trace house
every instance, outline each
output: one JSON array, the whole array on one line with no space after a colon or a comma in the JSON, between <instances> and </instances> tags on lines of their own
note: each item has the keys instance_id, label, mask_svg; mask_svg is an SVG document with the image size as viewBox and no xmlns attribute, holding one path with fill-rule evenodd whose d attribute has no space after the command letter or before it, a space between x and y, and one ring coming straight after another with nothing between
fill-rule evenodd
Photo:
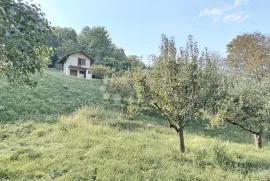
<instances>
[{"instance_id":1,"label":"house","mask_svg":"<svg viewBox=\"0 0 270 181\"><path fill-rule=\"evenodd\" d=\"M62 57L58 62L58 64L61 64L61 69L65 74L81 78L91 79L92 77L92 75L90 69L91 65L94 63L94 59L82 51L73 51L75 52L71 52Z\"/></svg>"}]
</instances>

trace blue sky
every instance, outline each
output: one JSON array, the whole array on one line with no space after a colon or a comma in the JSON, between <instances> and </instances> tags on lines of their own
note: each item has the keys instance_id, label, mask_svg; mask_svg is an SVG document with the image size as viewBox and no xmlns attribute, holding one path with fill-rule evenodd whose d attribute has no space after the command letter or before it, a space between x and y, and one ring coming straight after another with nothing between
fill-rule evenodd
<instances>
[{"instance_id":1,"label":"blue sky","mask_svg":"<svg viewBox=\"0 0 270 181\"><path fill-rule=\"evenodd\" d=\"M143 55L145 57L152 53L158 54L159 50L160 40L161 34L165 34L168 36L174 36L178 47L184 46L189 34L193 35L195 40L198 42L200 50L207 46L210 51L216 51L220 53L224 56L226 55L226 45L236 36L241 33L259 31L265 34L270 34L270 0L33 0L34 3L40 4L48 19L54 26L73 27L78 33L83 26L96 26L100 25L105 26L109 32L114 43L119 47L124 48L127 54Z\"/></svg>"}]
</instances>

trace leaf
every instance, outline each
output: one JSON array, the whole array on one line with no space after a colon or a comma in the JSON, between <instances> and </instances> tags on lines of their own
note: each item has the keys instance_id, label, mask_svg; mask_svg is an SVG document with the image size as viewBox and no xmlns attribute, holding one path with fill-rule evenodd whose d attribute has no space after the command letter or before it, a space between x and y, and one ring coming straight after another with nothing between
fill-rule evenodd
<instances>
[{"instance_id":1,"label":"leaf","mask_svg":"<svg viewBox=\"0 0 270 181\"><path fill-rule=\"evenodd\" d=\"M6 13L3 7L0 7L0 15L2 16L6 16Z\"/></svg>"},{"instance_id":2,"label":"leaf","mask_svg":"<svg viewBox=\"0 0 270 181\"><path fill-rule=\"evenodd\" d=\"M19 22L22 23L25 21L24 17L22 16Z\"/></svg>"}]
</instances>

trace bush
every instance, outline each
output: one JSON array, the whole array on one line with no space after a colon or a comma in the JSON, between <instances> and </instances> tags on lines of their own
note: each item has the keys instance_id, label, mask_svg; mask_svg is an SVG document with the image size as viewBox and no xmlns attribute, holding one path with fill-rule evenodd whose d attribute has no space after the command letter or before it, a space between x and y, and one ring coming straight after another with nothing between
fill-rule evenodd
<instances>
[{"instance_id":1,"label":"bush","mask_svg":"<svg viewBox=\"0 0 270 181\"><path fill-rule=\"evenodd\" d=\"M131 72L127 71L120 76L115 75L117 74L113 74L111 78L106 78L104 81L105 89L103 90L107 92L106 93L110 95L110 99L111 97L115 102L119 102L122 103L130 97L133 96L135 96L135 91L132 86L132 76Z\"/></svg>"},{"instance_id":2,"label":"bush","mask_svg":"<svg viewBox=\"0 0 270 181\"><path fill-rule=\"evenodd\" d=\"M110 69L107 67L103 65L93 65L95 66L91 67L92 76L93 78L102 79L107 75L111 73Z\"/></svg>"}]
</instances>

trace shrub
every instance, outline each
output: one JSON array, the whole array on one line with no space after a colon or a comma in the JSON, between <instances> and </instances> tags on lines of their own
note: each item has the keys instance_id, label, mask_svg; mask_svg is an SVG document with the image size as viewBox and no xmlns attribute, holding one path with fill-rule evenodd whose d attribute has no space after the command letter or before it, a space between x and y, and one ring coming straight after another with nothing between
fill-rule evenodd
<instances>
[{"instance_id":1,"label":"shrub","mask_svg":"<svg viewBox=\"0 0 270 181\"><path fill-rule=\"evenodd\" d=\"M111 78L107 78L104 80L105 90L115 102L119 102L122 103L130 97L134 96L135 94L135 90L133 89L132 82L132 73L128 71L126 71L122 76L118 76L115 74L113 74Z\"/></svg>"},{"instance_id":2,"label":"shrub","mask_svg":"<svg viewBox=\"0 0 270 181\"><path fill-rule=\"evenodd\" d=\"M96 65L92 67L91 66L91 70L93 78L102 79L107 75L110 74L111 71L110 70L107 66L101 65Z\"/></svg>"}]
</instances>

